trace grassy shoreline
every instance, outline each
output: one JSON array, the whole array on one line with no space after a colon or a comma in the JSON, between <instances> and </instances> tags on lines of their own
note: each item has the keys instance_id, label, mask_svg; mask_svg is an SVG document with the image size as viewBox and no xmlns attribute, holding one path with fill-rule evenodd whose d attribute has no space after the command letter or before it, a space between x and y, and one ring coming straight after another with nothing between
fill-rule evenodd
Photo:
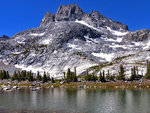
<instances>
[{"instance_id":1,"label":"grassy shoreline","mask_svg":"<svg viewBox=\"0 0 150 113\"><path fill-rule=\"evenodd\" d=\"M120 88L150 88L150 83L149 81L141 82L133 81L135 82L123 82L119 81L121 82L107 82L103 83L97 82L98 83L92 82L83 83L79 82L63 83L64 84L56 83L46 83L38 85L33 85L33 82L23 83L16 84L12 84L4 83L0 84L0 88L1 87L5 85L6 86L10 86L14 87L12 86L25 87L33 87L37 88L35 87L48 88L52 88L56 87L65 88L117 88L115 89Z\"/></svg>"}]
</instances>

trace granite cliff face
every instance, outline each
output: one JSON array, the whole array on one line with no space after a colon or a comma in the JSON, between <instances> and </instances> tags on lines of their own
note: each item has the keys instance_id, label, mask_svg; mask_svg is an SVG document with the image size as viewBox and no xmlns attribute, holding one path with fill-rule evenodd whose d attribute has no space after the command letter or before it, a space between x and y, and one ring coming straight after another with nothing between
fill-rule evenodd
<instances>
[{"instance_id":1,"label":"granite cliff face","mask_svg":"<svg viewBox=\"0 0 150 113\"><path fill-rule=\"evenodd\" d=\"M111 61L111 65L106 65L100 68L104 70L109 69L111 73L115 73L118 68L120 63L126 65L127 75L129 75L130 68L135 65L139 66L139 70L144 72L145 66L145 60L150 58L149 45L150 47L150 31L145 29L132 32L128 31L128 26L116 21L107 18L98 12L94 11L88 14L82 11L76 4L70 5L60 6L56 14L54 14L47 12L45 16L41 22L40 27L35 28L23 31L14 35L14 36L9 39L4 41L0 39L0 56L1 62L5 63L5 65L12 65L18 68L25 70L31 70L36 73L38 71L42 72L47 71L51 76L58 77L62 77L64 72L69 68L74 69L72 68L77 67L77 74L85 73L86 69L90 68L91 72L95 70L98 74L100 69L97 72L94 68L89 67L95 66L99 64L109 64Z\"/></svg>"}]
</instances>

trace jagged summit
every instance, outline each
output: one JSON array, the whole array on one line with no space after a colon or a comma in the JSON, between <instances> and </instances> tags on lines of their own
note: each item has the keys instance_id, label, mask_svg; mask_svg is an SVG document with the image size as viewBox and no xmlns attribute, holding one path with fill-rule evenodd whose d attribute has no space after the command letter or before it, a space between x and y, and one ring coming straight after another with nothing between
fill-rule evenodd
<instances>
[{"instance_id":1,"label":"jagged summit","mask_svg":"<svg viewBox=\"0 0 150 113\"><path fill-rule=\"evenodd\" d=\"M109 27L114 30L118 30L122 31L124 30L128 30L128 26L125 25L119 22L111 20L112 19L108 19L97 11L92 11L91 13L87 14L84 12L82 10L78 5L74 4L70 5L61 5L58 9L56 13L55 15L54 13L54 15L49 12L46 13L44 19L42 21L40 26L46 26L52 23L52 22L56 22L73 21L79 20L81 21L83 20L84 21L90 25L95 27L99 29L99 28L104 27Z\"/></svg>"},{"instance_id":2,"label":"jagged summit","mask_svg":"<svg viewBox=\"0 0 150 113\"><path fill-rule=\"evenodd\" d=\"M42 18L41 24L42 26L46 26L44 25L51 23L49 22L54 22L55 21L55 17L52 13L48 12L45 14L45 16L43 20Z\"/></svg>"},{"instance_id":3,"label":"jagged summit","mask_svg":"<svg viewBox=\"0 0 150 113\"><path fill-rule=\"evenodd\" d=\"M75 4L71 4L73 5L61 5L58 9L55 15L53 15L49 12L46 13L44 18L41 23L41 26L48 24L51 22L62 21L75 21L77 19L81 19L84 14L85 14L79 6Z\"/></svg>"},{"instance_id":4,"label":"jagged summit","mask_svg":"<svg viewBox=\"0 0 150 113\"><path fill-rule=\"evenodd\" d=\"M57 13L55 15L55 20L58 21L75 21L77 19L81 19L82 17L83 15L84 17L84 12L82 10L78 5L74 4L72 5L61 5L58 9Z\"/></svg>"}]
</instances>

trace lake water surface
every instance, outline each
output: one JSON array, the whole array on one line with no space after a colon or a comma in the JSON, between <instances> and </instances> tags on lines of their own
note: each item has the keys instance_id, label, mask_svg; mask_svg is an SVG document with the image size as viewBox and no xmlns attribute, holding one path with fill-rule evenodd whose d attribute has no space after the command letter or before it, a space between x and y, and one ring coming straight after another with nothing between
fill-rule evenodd
<instances>
[{"instance_id":1,"label":"lake water surface","mask_svg":"<svg viewBox=\"0 0 150 113\"><path fill-rule=\"evenodd\" d=\"M59 88L52 88L50 89L42 89L38 91L30 91L29 89L10 91L12 92L6 92L0 91L0 109L17 110L39 110L60 111L69 112L100 113L150 113L150 89L79 89Z\"/></svg>"}]
</instances>

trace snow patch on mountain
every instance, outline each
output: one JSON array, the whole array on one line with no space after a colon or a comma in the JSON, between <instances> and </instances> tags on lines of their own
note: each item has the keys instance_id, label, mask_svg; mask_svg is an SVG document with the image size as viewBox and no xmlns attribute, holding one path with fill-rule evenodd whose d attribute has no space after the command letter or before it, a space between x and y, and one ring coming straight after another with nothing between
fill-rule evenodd
<instances>
[{"instance_id":1,"label":"snow patch on mountain","mask_svg":"<svg viewBox=\"0 0 150 113\"><path fill-rule=\"evenodd\" d=\"M112 43L114 44L110 45L109 46L109 47L116 48L121 48L126 49L129 48L125 46L127 45L120 45Z\"/></svg>"},{"instance_id":2,"label":"snow patch on mountain","mask_svg":"<svg viewBox=\"0 0 150 113\"><path fill-rule=\"evenodd\" d=\"M146 41L148 42L132 42L135 44L131 46L133 47L140 47L144 50L145 50L149 49L150 45L150 40Z\"/></svg>"},{"instance_id":3,"label":"snow patch on mountain","mask_svg":"<svg viewBox=\"0 0 150 113\"><path fill-rule=\"evenodd\" d=\"M33 66L29 65L31 66L26 66L22 64L23 65L20 65L16 64L15 67L20 69L28 71L32 71L33 73L37 73L39 71L41 73L45 72L43 71L45 70L41 69L41 67L37 67Z\"/></svg>"},{"instance_id":4,"label":"snow patch on mountain","mask_svg":"<svg viewBox=\"0 0 150 113\"><path fill-rule=\"evenodd\" d=\"M113 30L109 27L106 28L111 32L113 32L111 33L117 36L123 36L129 33L127 32L122 32Z\"/></svg>"},{"instance_id":5,"label":"snow patch on mountain","mask_svg":"<svg viewBox=\"0 0 150 113\"><path fill-rule=\"evenodd\" d=\"M95 55L93 56L104 58L105 60L110 62L111 61L112 61L113 56L114 58L114 53L109 54L103 53L92 53L92 55Z\"/></svg>"},{"instance_id":6,"label":"snow patch on mountain","mask_svg":"<svg viewBox=\"0 0 150 113\"><path fill-rule=\"evenodd\" d=\"M68 43L68 45L67 43L68 47L73 49L82 50L82 48L78 47L79 46L74 44Z\"/></svg>"},{"instance_id":7,"label":"snow patch on mountain","mask_svg":"<svg viewBox=\"0 0 150 113\"><path fill-rule=\"evenodd\" d=\"M107 38L102 38L103 40L113 42L121 42L122 40L122 37L120 38L121 37L117 37L116 39L109 38L105 37Z\"/></svg>"},{"instance_id":8,"label":"snow patch on mountain","mask_svg":"<svg viewBox=\"0 0 150 113\"><path fill-rule=\"evenodd\" d=\"M39 43L42 44L48 45L52 40L53 39L44 39L44 40Z\"/></svg>"},{"instance_id":9,"label":"snow patch on mountain","mask_svg":"<svg viewBox=\"0 0 150 113\"><path fill-rule=\"evenodd\" d=\"M17 43L21 44L25 44L25 42L21 41L17 41Z\"/></svg>"},{"instance_id":10,"label":"snow patch on mountain","mask_svg":"<svg viewBox=\"0 0 150 113\"><path fill-rule=\"evenodd\" d=\"M150 41L149 41L144 45L146 46L142 48L144 49L148 49L150 46Z\"/></svg>"},{"instance_id":11,"label":"snow patch on mountain","mask_svg":"<svg viewBox=\"0 0 150 113\"><path fill-rule=\"evenodd\" d=\"M42 36L46 33L32 33L29 35L34 36Z\"/></svg>"},{"instance_id":12,"label":"snow patch on mountain","mask_svg":"<svg viewBox=\"0 0 150 113\"><path fill-rule=\"evenodd\" d=\"M84 36L84 38L85 38L87 43L98 43L100 42L95 39L91 38L88 36Z\"/></svg>"},{"instance_id":13,"label":"snow patch on mountain","mask_svg":"<svg viewBox=\"0 0 150 113\"><path fill-rule=\"evenodd\" d=\"M97 31L101 31L102 30L98 29L97 28L90 25L85 22L86 21L80 20L81 21L77 20L74 22L79 23L93 29Z\"/></svg>"}]
</instances>

